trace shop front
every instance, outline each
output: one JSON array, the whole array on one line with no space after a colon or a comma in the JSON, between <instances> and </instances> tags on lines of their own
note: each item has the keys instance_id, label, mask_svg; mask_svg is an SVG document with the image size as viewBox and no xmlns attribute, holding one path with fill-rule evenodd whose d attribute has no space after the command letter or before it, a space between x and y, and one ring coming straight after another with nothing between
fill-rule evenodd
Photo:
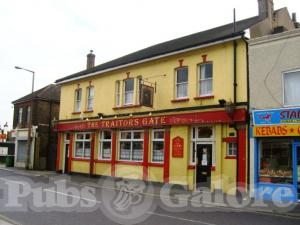
<instances>
[{"instance_id":1,"label":"shop front","mask_svg":"<svg viewBox=\"0 0 300 225\"><path fill-rule=\"evenodd\" d=\"M66 173L80 173L94 175L130 178L163 183L171 183L184 185L191 189L206 187L212 191L219 189L225 192L233 191L229 188L236 185L237 151L240 158L238 182L245 183L246 154L246 111L238 108L231 117L223 110L161 115L151 115L139 117L131 116L123 118L102 118L85 121L60 121L57 127L59 133L57 161L57 170ZM231 127L233 123L243 125L237 132ZM220 180L223 176L224 180Z\"/></svg>"},{"instance_id":2,"label":"shop front","mask_svg":"<svg viewBox=\"0 0 300 225\"><path fill-rule=\"evenodd\" d=\"M257 199L281 201L299 201L300 163L300 108L285 108L283 109L257 110L253 111L253 132L255 148L254 151L255 157L255 171L254 175L255 189L255 195Z\"/></svg>"}]
</instances>

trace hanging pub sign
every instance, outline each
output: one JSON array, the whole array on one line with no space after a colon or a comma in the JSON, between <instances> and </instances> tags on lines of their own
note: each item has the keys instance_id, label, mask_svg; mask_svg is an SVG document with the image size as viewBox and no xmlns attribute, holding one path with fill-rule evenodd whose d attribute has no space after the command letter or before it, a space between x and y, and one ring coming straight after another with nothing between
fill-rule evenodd
<instances>
[{"instance_id":1,"label":"hanging pub sign","mask_svg":"<svg viewBox=\"0 0 300 225\"><path fill-rule=\"evenodd\" d=\"M184 152L183 154L184 150L184 139L180 137L176 136L178 137L175 137L172 141L172 157L179 158L183 158Z\"/></svg>"},{"instance_id":2,"label":"hanging pub sign","mask_svg":"<svg viewBox=\"0 0 300 225\"><path fill-rule=\"evenodd\" d=\"M141 84L140 87L140 93L141 91L140 99L140 103L142 106L153 107L153 103L154 89L153 87L143 84Z\"/></svg>"}]
</instances>

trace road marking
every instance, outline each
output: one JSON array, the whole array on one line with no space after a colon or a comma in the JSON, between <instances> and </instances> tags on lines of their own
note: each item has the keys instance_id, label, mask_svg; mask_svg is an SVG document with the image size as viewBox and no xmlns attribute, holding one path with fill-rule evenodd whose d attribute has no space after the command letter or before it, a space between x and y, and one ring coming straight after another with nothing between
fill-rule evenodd
<instances>
[{"instance_id":1,"label":"road marking","mask_svg":"<svg viewBox=\"0 0 300 225\"><path fill-rule=\"evenodd\" d=\"M148 214L155 215L159 216L173 219L178 220L189 222L201 224L206 225L216 225L216 224L204 222L204 221L195 220L187 219L182 217L178 217L165 214L156 213L152 212L145 212Z\"/></svg>"},{"instance_id":2,"label":"road marking","mask_svg":"<svg viewBox=\"0 0 300 225\"><path fill-rule=\"evenodd\" d=\"M93 202L100 204L101 204L101 201L93 199L85 198L80 196L68 194L67 193L59 192L54 190L48 189L43 189L43 191L57 193L57 194L66 196L75 198L88 201Z\"/></svg>"}]
</instances>

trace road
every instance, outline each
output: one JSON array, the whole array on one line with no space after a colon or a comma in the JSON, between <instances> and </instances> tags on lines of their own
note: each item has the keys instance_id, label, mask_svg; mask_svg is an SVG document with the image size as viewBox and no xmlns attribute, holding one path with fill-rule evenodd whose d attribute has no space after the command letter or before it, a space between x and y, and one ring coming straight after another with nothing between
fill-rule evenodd
<instances>
[{"instance_id":1,"label":"road","mask_svg":"<svg viewBox=\"0 0 300 225\"><path fill-rule=\"evenodd\" d=\"M87 224L92 225L101 224L105 225L116 224L132 224L155 225L161 224L166 225L172 224L185 225L258 225L277 225L282 224L287 225L300 224L300 218L299 214L285 213L273 213L270 209L262 210L257 210L248 207L238 209L217 204L201 204L197 199L197 195L191 198L180 193L180 200L172 193L172 197L160 196L157 192L158 187L143 186L133 183L120 181L119 183L112 185L111 180L108 182L102 180L94 185L87 186L84 182L85 178L70 179L70 177L62 175L53 177L37 176L22 174L21 175L14 171L10 171L0 170L0 214L6 218L12 220L17 224L30 225L74 225ZM143 187L148 191L142 192Z\"/></svg>"}]
</instances>

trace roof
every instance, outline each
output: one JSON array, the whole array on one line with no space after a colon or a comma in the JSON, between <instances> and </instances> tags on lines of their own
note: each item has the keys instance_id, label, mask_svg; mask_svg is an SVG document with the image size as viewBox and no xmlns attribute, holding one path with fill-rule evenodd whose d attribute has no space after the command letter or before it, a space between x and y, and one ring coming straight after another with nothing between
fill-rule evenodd
<instances>
[{"instance_id":1,"label":"roof","mask_svg":"<svg viewBox=\"0 0 300 225\"><path fill-rule=\"evenodd\" d=\"M56 101L59 102L60 100L60 88L58 85L54 84L50 84L40 89L22 97L12 102L12 104L15 104L28 101L35 99L48 100Z\"/></svg>"},{"instance_id":2,"label":"roof","mask_svg":"<svg viewBox=\"0 0 300 225\"><path fill-rule=\"evenodd\" d=\"M245 30L251 27L262 20L259 16L255 16L247 19L236 22L236 29L234 33L233 28L233 23L231 23L211 29L193 34L172 40L155 45L135 52L113 60L99 65L89 69L84 70L74 74L56 80L56 83L65 82L72 79L72 80L81 78L82 76L97 72L99 72L128 64L155 57L186 49L214 42L221 40L228 39L234 37L241 36Z\"/></svg>"}]
</instances>

